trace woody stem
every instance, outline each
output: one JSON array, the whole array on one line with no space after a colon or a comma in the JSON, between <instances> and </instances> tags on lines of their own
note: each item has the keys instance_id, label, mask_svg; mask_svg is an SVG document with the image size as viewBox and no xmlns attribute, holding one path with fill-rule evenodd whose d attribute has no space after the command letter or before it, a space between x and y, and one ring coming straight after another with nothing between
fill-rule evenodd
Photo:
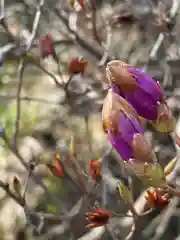
<instances>
[{"instance_id":1,"label":"woody stem","mask_svg":"<svg viewBox=\"0 0 180 240\"><path fill-rule=\"evenodd\" d=\"M135 219L138 217L138 214L136 210L133 205L133 204L128 203L128 206L132 214Z\"/></svg>"}]
</instances>

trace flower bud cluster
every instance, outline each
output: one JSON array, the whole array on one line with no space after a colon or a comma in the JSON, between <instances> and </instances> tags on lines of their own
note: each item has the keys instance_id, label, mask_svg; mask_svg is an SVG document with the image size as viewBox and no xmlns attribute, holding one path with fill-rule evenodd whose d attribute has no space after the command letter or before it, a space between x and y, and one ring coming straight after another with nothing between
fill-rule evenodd
<instances>
[{"instance_id":1,"label":"flower bud cluster","mask_svg":"<svg viewBox=\"0 0 180 240\"><path fill-rule=\"evenodd\" d=\"M147 169L147 164L153 165L158 163L155 155L151 146L147 141L144 135L144 122L149 122L154 127L156 131L169 133L174 131L175 124L175 120L166 102L163 90L159 84L152 77L142 70L125 63L118 60L113 60L108 63L106 69L106 73L110 88L104 101L102 112L102 125L110 143L119 154L123 160L131 164L132 169L132 161L137 168L137 164L142 170L140 175L145 175L144 171ZM142 167L145 163L146 167Z\"/></svg>"}]
</instances>

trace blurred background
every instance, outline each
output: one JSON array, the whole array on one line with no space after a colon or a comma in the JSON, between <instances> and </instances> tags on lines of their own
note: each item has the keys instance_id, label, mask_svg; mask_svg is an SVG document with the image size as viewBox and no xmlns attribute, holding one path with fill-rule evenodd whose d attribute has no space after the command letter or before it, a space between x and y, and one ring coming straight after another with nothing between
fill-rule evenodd
<instances>
[{"instance_id":1,"label":"blurred background","mask_svg":"<svg viewBox=\"0 0 180 240\"><path fill-rule=\"evenodd\" d=\"M164 89L168 104L177 120L176 131L180 134L180 121L179 117L180 99L180 59L179 0L125 0L83 0L79 1L53 0L36 1L32 0L1 0L0 7L0 102L1 139L0 152L0 180L11 188L14 188L14 177L17 177L21 190L26 193L26 204L16 202L4 191L0 190L0 239L15 240L57 240L73 240L124 239L131 229L132 219L121 217L112 218L107 227L102 227L91 230L85 228L86 222L84 214L93 208L94 204L99 203L112 211L122 213L127 211L127 207L120 198L116 190L116 181L120 180L132 187L137 207L142 212L145 199L141 182L134 177L128 177L116 153L111 151L102 129L101 118L101 109L108 87L105 71L106 63L113 59L118 59L144 69L160 82ZM180 239L179 199L175 198L166 210L156 211L138 220L135 232L131 239L138 240L167 240ZM160 163L164 166L175 156L177 150L170 135L154 132L152 128L147 126L146 136L153 146ZM88 194L82 191L84 183L89 192L94 183L84 174L80 180L77 170L81 166L87 174L89 160L103 158L102 170L103 178L102 183ZM84 74L76 74L71 77L68 71L68 64L75 57L82 57L89 62ZM43 58L39 43L49 33L56 51L57 59L50 56ZM64 177L57 177L52 175L46 164L55 164L56 153L60 154L61 160L68 174ZM34 170L32 177L29 169L33 164L37 165ZM178 181L178 168L173 176ZM73 154L72 144L76 148ZM65 88L59 86L64 82ZM76 187L79 182L82 188ZM14 143L14 132L16 136Z\"/></svg>"}]
</instances>

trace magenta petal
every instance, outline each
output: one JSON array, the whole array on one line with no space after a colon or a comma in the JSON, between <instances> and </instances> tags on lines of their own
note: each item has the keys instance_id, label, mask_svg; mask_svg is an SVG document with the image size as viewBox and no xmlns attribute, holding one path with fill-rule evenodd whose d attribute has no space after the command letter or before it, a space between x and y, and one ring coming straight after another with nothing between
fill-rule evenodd
<instances>
[{"instance_id":1,"label":"magenta petal","mask_svg":"<svg viewBox=\"0 0 180 240\"><path fill-rule=\"evenodd\" d=\"M132 93L126 93L124 98L134 107L139 115L147 119L151 120L155 120L157 117L157 105L158 103L154 101L150 94L145 92L141 87L137 89L136 90L136 91Z\"/></svg>"},{"instance_id":2,"label":"magenta petal","mask_svg":"<svg viewBox=\"0 0 180 240\"><path fill-rule=\"evenodd\" d=\"M139 115L149 120L155 120L157 117L157 105L162 101L163 97L163 93L162 91L156 82L147 74L141 70L140 69L132 68L128 68L128 72L132 73L138 84L138 85L137 89L133 92L122 92L120 88L115 83L112 87L113 91L125 99L132 105Z\"/></svg>"},{"instance_id":3,"label":"magenta petal","mask_svg":"<svg viewBox=\"0 0 180 240\"><path fill-rule=\"evenodd\" d=\"M132 150L131 146L126 143L128 142L126 142L121 138L123 137L117 136L113 136L109 134L108 133L108 138L112 145L115 150L119 153L123 160L127 160L131 158L132 158Z\"/></svg>"},{"instance_id":4,"label":"magenta petal","mask_svg":"<svg viewBox=\"0 0 180 240\"><path fill-rule=\"evenodd\" d=\"M118 122L119 124L119 134L117 135L112 135L109 129L108 130L108 138L110 142L112 145L121 156L124 160L128 160L129 158L133 158L132 152L133 154L132 148L131 146L134 135L134 134L139 133L144 133L144 129L143 129L138 121L134 118L130 116L129 117L124 115L122 115L119 120Z\"/></svg>"},{"instance_id":5,"label":"magenta petal","mask_svg":"<svg viewBox=\"0 0 180 240\"><path fill-rule=\"evenodd\" d=\"M160 101L163 99L162 92L157 83L153 79L151 76L139 69L135 68L128 68L128 71L133 74L137 82L142 89L147 93L149 93L155 102Z\"/></svg>"},{"instance_id":6,"label":"magenta petal","mask_svg":"<svg viewBox=\"0 0 180 240\"><path fill-rule=\"evenodd\" d=\"M120 118L119 124L121 136L124 140L125 141L129 143L131 143L133 139L134 133L143 133L144 131L139 122L134 118L130 116L129 117L124 115L123 114Z\"/></svg>"}]
</instances>

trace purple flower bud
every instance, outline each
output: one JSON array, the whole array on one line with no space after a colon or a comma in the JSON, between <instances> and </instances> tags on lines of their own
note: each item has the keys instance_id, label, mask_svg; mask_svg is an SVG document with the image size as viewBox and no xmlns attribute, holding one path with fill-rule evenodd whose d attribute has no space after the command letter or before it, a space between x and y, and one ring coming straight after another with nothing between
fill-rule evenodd
<instances>
[{"instance_id":1,"label":"purple flower bud","mask_svg":"<svg viewBox=\"0 0 180 240\"><path fill-rule=\"evenodd\" d=\"M144 136L144 130L141 123L140 119L137 113L128 102L121 97L115 93L110 89L104 101L102 113L102 118L104 130L107 132L109 141L115 150L119 153L123 160L136 159L142 162L153 162L154 158L154 155L152 151L151 147L147 142Z\"/></svg>"},{"instance_id":2,"label":"purple flower bud","mask_svg":"<svg viewBox=\"0 0 180 240\"><path fill-rule=\"evenodd\" d=\"M163 91L157 82L154 81L151 76L139 69L133 67L127 64L117 60L113 60L107 64L106 70L108 79L113 91L128 101L135 109L139 115L149 120L156 120L158 113L158 105L165 100L164 99Z\"/></svg>"}]
</instances>

